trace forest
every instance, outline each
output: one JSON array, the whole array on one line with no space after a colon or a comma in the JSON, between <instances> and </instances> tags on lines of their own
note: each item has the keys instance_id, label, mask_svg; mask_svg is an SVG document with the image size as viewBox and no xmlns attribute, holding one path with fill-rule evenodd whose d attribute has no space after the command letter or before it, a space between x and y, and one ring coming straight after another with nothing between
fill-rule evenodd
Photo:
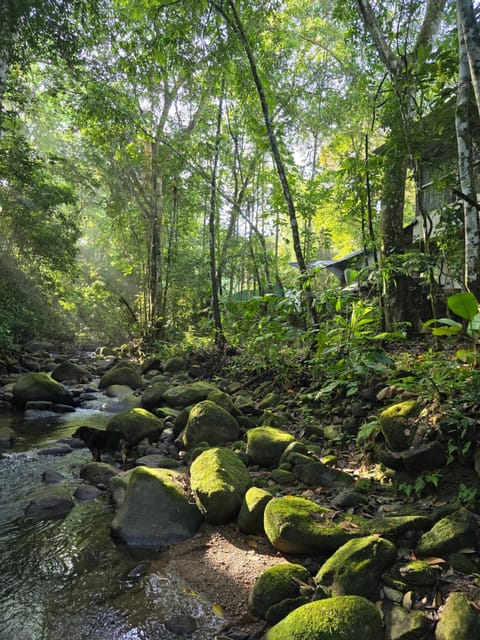
<instances>
[{"instance_id":1,"label":"forest","mask_svg":"<svg viewBox=\"0 0 480 640\"><path fill-rule=\"evenodd\" d=\"M288 640L304 637L357 640L360 627L366 640L468 640L480 637L480 479L480 215L478 170L480 161L480 3L469 0L0 0L0 486L5 487L8 593L0 602L0 618L9 615L6 639L17 637L24 619L19 582L17 544L25 536L41 560L53 539L73 567L98 557L115 575L95 582L95 570L69 574L65 582L68 615L54 617L44 599L56 601L56 575L43 591L32 585L39 603L29 624L35 640L49 639L48 628L72 638L113 638L108 618L98 636L87 625L141 601L145 618L115 638L167 638L168 624L148 604L154 590L140 582L155 575L150 565L138 572L112 542L135 546L145 532L135 528L160 515L148 502L165 483L181 496L186 522L173 563L193 590L211 589L216 632L201 636L209 616L175 616L170 637ZM7 496L31 491L33 474L21 475L28 460L37 473L62 472L69 478L64 527L16 529L21 502ZM86 443L92 432L103 442L116 440L113 475L86 481L80 461L99 466L109 449ZM210 505L204 481L231 472L237 503ZM92 501L107 496L112 506L89 515L69 493L74 481ZM48 444L54 428L60 440L44 454L31 456L29 446ZM226 624L223 597L238 605L234 622ZM74 553L90 544L93 550L82 561ZM81 615L74 634L67 624L80 611ZM125 631L125 614L111 622ZM263 576L252 559L265 561ZM94 422L80 425L85 410ZM35 513L36 501L20 514ZM78 462L61 462L66 453Z\"/></svg>"}]
</instances>

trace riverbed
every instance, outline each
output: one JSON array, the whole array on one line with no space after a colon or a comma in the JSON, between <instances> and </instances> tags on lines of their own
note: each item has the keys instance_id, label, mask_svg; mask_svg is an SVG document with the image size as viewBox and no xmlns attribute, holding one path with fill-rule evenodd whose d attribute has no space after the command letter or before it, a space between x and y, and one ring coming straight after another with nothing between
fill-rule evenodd
<instances>
[{"instance_id":1,"label":"riverbed","mask_svg":"<svg viewBox=\"0 0 480 640\"><path fill-rule=\"evenodd\" d=\"M35 414L26 418L22 415L1 415L0 424L13 428L17 436L14 447L0 456L0 551L2 576L0 582L0 640L51 640L59 638L74 640L171 640L185 636L181 633L184 624L192 640L214 638L223 621L212 613L212 605L199 594L190 590L185 582L163 570L161 553L138 554L115 544L110 537L109 526L113 513L107 496L88 502L78 502L65 519L35 522L24 517L24 510L36 491L42 488L44 472L59 472L74 491L80 483L79 475L80 467L92 458L87 449L77 449L65 455L41 455L41 450L72 434L80 424L103 426L111 415L99 408L103 402L100 397L92 407L59 416Z\"/></svg>"}]
</instances>

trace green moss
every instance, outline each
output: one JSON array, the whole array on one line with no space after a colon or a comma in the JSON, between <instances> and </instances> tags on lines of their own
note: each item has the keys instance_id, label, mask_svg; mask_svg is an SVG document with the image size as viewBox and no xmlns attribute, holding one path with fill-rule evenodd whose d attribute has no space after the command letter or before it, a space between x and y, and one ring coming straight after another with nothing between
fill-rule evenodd
<instances>
[{"instance_id":1,"label":"green moss","mask_svg":"<svg viewBox=\"0 0 480 640\"><path fill-rule=\"evenodd\" d=\"M269 426L264 426L251 429L247 432L247 454L254 464L266 466L273 466L277 465L283 453L289 444L291 444L296 439L290 434L285 431Z\"/></svg>"},{"instance_id":2,"label":"green moss","mask_svg":"<svg viewBox=\"0 0 480 640\"><path fill-rule=\"evenodd\" d=\"M374 604L359 596L340 596L310 603L296 609L267 632L264 640L356 640L360 637L364 640L378 640L383 638L383 626L380 614Z\"/></svg>"},{"instance_id":3,"label":"green moss","mask_svg":"<svg viewBox=\"0 0 480 640\"><path fill-rule=\"evenodd\" d=\"M472 639L480 637L480 627L479 616L472 609L465 594L459 593L451 593L442 612L439 623L438 623L435 636L436 640L454 640L470 638Z\"/></svg>"},{"instance_id":4,"label":"green moss","mask_svg":"<svg viewBox=\"0 0 480 640\"><path fill-rule=\"evenodd\" d=\"M477 527L469 511L461 509L445 517L440 520L433 526L431 530L422 535L417 545L416 550L416 555L446 554L457 551L463 548L476 548L476 535Z\"/></svg>"},{"instance_id":5,"label":"green moss","mask_svg":"<svg viewBox=\"0 0 480 640\"><path fill-rule=\"evenodd\" d=\"M278 603L287 598L294 598L298 596L300 587L299 583L307 583L310 577L308 570L300 564L280 564L268 568L257 580L249 596L249 606L253 614L260 618L264 619L268 609L273 605Z\"/></svg>"},{"instance_id":6,"label":"green moss","mask_svg":"<svg viewBox=\"0 0 480 640\"><path fill-rule=\"evenodd\" d=\"M120 413L112 417L109 421L106 428L109 431L121 431L129 435L140 438L150 432L163 429L163 422L153 414L147 410L142 408L135 408L130 410Z\"/></svg>"}]
</instances>

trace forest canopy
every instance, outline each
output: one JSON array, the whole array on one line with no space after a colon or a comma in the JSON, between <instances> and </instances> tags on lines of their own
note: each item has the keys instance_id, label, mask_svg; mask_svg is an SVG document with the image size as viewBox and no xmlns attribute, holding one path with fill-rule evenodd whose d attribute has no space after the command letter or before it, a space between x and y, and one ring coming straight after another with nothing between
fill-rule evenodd
<instances>
[{"instance_id":1,"label":"forest canopy","mask_svg":"<svg viewBox=\"0 0 480 640\"><path fill-rule=\"evenodd\" d=\"M253 0L6 0L0 12L0 348L37 337L92 344L140 339L152 342L208 338L220 345L251 340L273 358L278 340L304 339L305 332L321 341L324 320L341 311L346 296L353 295L368 311L378 328L394 333L417 332L424 322L441 314L448 294L467 289L480 299L480 239L476 171L478 165L480 40L475 3L464 0L353 1Z\"/></svg>"}]
</instances>

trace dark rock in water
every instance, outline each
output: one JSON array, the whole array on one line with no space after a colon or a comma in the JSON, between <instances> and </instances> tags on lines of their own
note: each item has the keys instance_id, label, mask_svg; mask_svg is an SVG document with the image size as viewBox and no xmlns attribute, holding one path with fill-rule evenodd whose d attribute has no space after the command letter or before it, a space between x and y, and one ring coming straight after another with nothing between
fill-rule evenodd
<instances>
[{"instance_id":1,"label":"dark rock in water","mask_svg":"<svg viewBox=\"0 0 480 640\"><path fill-rule=\"evenodd\" d=\"M56 519L65 517L75 505L69 489L66 485L58 484L43 488L39 493L28 505L25 510L25 516L34 520Z\"/></svg>"},{"instance_id":2,"label":"dark rock in water","mask_svg":"<svg viewBox=\"0 0 480 640\"><path fill-rule=\"evenodd\" d=\"M45 401L37 400L33 400L25 402L25 411L53 411L53 402L48 401L44 400Z\"/></svg>"},{"instance_id":3,"label":"dark rock in water","mask_svg":"<svg viewBox=\"0 0 480 640\"><path fill-rule=\"evenodd\" d=\"M128 574L124 577L124 581L134 581L138 580L144 576L147 572L149 567L149 563L144 563L137 565L127 573Z\"/></svg>"},{"instance_id":4,"label":"dark rock in water","mask_svg":"<svg viewBox=\"0 0 480 640\"><path fill-rule=\"evenodd\" d=\"M76 382L84 383L89 382L92 378L91 373L86 369L70 361L63 361L53 370L51 375L53 379L59 382L71 383Z\"/></svg>"},{"instance_id":5,"label":"dark rock in water","mask_svg":"<svg viewBox=\"0 0 480 640\"><path fill-rule=\"evenodd\" d=\"M13 396L15 404L24 407L28 401L46 401L56 403L69 404L73 403L72 396L69 390L61 384L51 378L47 373L28 373L18 378L16 383L13 388Z\"/></svg>"},{"instance_id":6,"label":"dark rock in water","mask_svg":"<svg viewBox=\"0 0 480 640\"><path fill-rule=\"evenodd\" d=\"M56 471L50 470L46 470L42 475L42 479L45 484L57 484L62 482L66 479L65 478L62 474Z\"/></svg>"},{"instance_id":7,"label":"dark rock in water","mask_svg":"<svg viewBox=\"0 0 480 640\"><path fill-rule=\"evenodd\" d=\"M56 445L38 450L38 455L55 455L53 456L65 455L70 453L74 450L68 444L58 443Z\"/></svg>"},{"instance_id":8,"label":"dark rock in water","mask_svg":"<svg viewBox=\"0 0 480 640\"><path fill-rule=\"evenodd\" d=\"M5 449L11 448L16 440L16 435L14 431L9 427L5 426L0 428L0 448Z\"/></svg>"},{"instance_id":9,"label":"dark rock in water","mask_svg":"<svg viewBox=\"0 0 480 640\"><path fill-rule=\"evenodd\" d=\"M79 485L75 491L74 496L77 500L82 501L87 501L94 500L104 495L104 491L103 491L97 487L90 485Z\"/></svg>"},{"instance_id":10,"label":"dark rock in water","mask_svg":"<svg viewBox=\"0 0 480 640\"><path fill-rule=\"evenodd\" d=\"M60 414L73 412L75 411L75 407L71 406L72 405L58 404L54 404L53 407L53 411Z\"/></svg>"},{"instance_id":11,"label":"dark rock in water","mask_svg":"<svg viewBox=\"0 0 480 640\"><path fill-rule=\"evenodd\" d=\"M165 621L165 626L167 630L176 635L184 636L188 636L193 634L197 629L197 624L196 620L192 616L184 614L179 614L171 617Z\"/></svg>"},{"instance_id":12,"label":"dark rock in water","mask_svg":"<svg viewBox=\"0 0 480 640\"><path fill-rule=\"evenodd\" d=\"M12 404L6 400L0 400L0 413L10 411L12 408Z\"/></svg>"},{"instance_id":13,"label":"dark rock in water","mask_svg":"<svg viewBox=\"0 0 480 640\"><path fill-rule=\"evenodd\" d=\"M108 464L101 462L91 462L82 466L80 473L81 478L90 484L107 486L111 478L119 473L118 469Z\"/></svg>"}]
</instances>

